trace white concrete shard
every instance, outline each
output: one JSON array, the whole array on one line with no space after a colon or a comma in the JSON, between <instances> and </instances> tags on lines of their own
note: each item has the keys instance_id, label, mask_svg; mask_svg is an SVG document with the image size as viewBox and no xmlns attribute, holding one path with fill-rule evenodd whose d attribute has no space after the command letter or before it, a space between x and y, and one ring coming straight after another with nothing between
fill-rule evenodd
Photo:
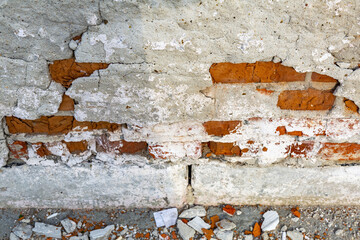
<instances>
[{"instance_id":1,"label":"white concrete shard","mask_svg":"<svg viewBox=\"0 0 360 240\"><path fill-rule=\"evenodd\" d=\"M70 239L68 240L89 240L89 239L88 235L85 235L81 236L76 236L70 237Z\"/></svg>"},{"instance_id":2,"label":"white concrete shard","mask_svg":"<svg viewBox=\"0 0 360 240\"><path fill-rule=\"evenodd\" d=\"M206 211L205 207L201 206L196 206L189 209L184 210L180 215L179 218L193 218L197 216L199 217L203 217L206 216Z\"/></svg>"},{"instance_id":3,"label":"white concrete shard","mask_svg":"<svg viewBox=\"0 0 360 240\"><path fill-rule=\"evenodd\" d=\"M19 240L21 239L14 234L15 233L10 233L10 240Z\"/></svg>"},{"instance_id":4,"label":"white concrete shard","mask_svg":"<svg viewBox=\"0 0 360 240\"><path fill-rule=\"evenodd\" d=\"M107 240L112 231L113 231L115 227L114 225L110 225L102 229L100 229L94 230L90 232L90 240Z\"/></svg>"},{"instance_id":5,"label":"white concrete shard","mask_svg":"<svg viewBox=\"0 0 360 240\"><path fill-rule=\"evenodd\" d=\"M153 213L156 224L157 227L161 227L164 226L167 228L171 226L175 225L178 217L178 212L177 208L169 208L171 209L166 209L161 211L155 212Z\"/></svg>"},{"instance_id":6,"label":"white concrete shard","mask_svg":"<svg viewBox=\"0 0 360 240\"><path fill-rule=\"evenodd\" d=\"M192 186L194 190L195 204L217 205L225 202L232 205L251 204L278 205L286 204L303 205L332 205L337 204L348 205L357 204L360 200L360 166L333 166L318 168L307 167L301 168L282 166L275 166L260 168L213 162L205 164L192 166ZM314 192L316 192L316 197L314 197ZM353 194L346 194L349 192Z\"/></svg>"},{"instance_id":7,"label":"white concrete shard","mask_svg":"<svg viewBox=\"0 0 360 240\"><path fill-rule=\"evenodd\" d=\"M267 212L263 214L263 215L264 220L261 226L262 231L270 231L275 230L279 222L279 216L277 212L275 211L267 211Z\"/></svg>"},{"instance_id":8,"label":"white concrete shard","mask_svg":"<svg viewBox=\"0 0 360 240\"><path fill-rule=\"evenodd\" d=\"M122 164L122 165L98 163L93 162L91 166L86 164L69 168L65 166L28 166L24 165L0 170L0 188L8 189L0 195L0 207L37 207L68 208L117 207L152 207L183 206L186 199L187 187L188 183L187 178L186 165L178 164L154 164L142 165ZM101 189L101 195L94 195L94 189ZM43 192L43 186L48 186L47 191ZM40 174L42 178L37 178ZM128 190L131 185L131 191Z\"/></svg>"},{"instance_id":9,"label":"white concrete shard","mask_svg":"<svg viewBox=\"0 0 360 240\"><path fill-rule=\"evenodd\" d=\"M188 225L194 229L198 232L202 234L203 234L202 228L203 230L203 228L207 229L210 229L211 226L205 222L204 221L204 220L199 217L195 217L195 218L188 222Z\"/></svg>"},{"instance_id":10,"label":"white concrete shard","mask_svg":"<svg viewBox=\"0 0 360 240\"><path fill-rule=\"evenodd\" d=\"M303 234L297 231L288 231L287 234L287 236L293 240L303 240Z\"/></svg>"},{"instance_id":11,"label":"white concrete shard","mask_svg":"<svg viewBox=\"0 0 360 240\"><path fill-rule=\"evenodd\" d=\"M67 219L62 220L61 223L67 233L73 233L71 232L75 231L77 224L73 221L67 218Z\"/></svg>"},{"instance_id":12,"label":"white concrete shard","mask_svg":"<svg viewBox=\"0 0 360 240\"><path fill-rule=\"evenodd\" d=\"M60 214L58 213L54 213L50 215L45 218L50 219L55 217Z\"/></svg>"},{"instance_id":13,"label":"white concrete shard","mask_svg":"<svg viewBox=\"0 0 360 240\"><path fill-rule=\"evenodd\" d=\"M214 230L214 232L217 238L221 240L232 240L233 238L234 231L233 233L233 231L225 230L225 231L218 228Z\"/></svg>"},{"instance_id":14,"label":"white concrete shard","mask_svg":"<svg viewBox=\"0 0 360 240\"><path fill-rule=\"evenodd\" d=\"M195 230L180 220L177 220L177 225L178 231L183 240L191 240L189 239L194 238L195 232Z\"/></svg>"},{"instance_id":15,"label":"white concrete shard","mask_svg":"<svg viewBox=\"0 0 360 240\"><path fill-rule=\"evenodd\" d=\"M6 142L6 140L0 140L0 167L2 167L6 165L8 158L9 152Z\"/></svg>"},{"instance_id":16,"label":"white concrete shard","mask_svg":"<svg viewBox=\"0 0 360 240\"><path fill-rule=\"evenodd\" d=\"M31 230L38 235L43 235L47 237L60 238L61 238L61 227L58 227L51 225L39 222L35 222L35 227Z\"/></svg>"},{"instance_id":17,"label":"white concrete shard","mask_svg":"<svg viewBox=\"0 0 360 240\"><path fill-rule=\"evenodd\" d=\"M251 235L245 235L244 238L244 240L253 240L253 236Z\"/></svg>"},{"instance_id":18,"label":"white concrete shard","mask_svg":"<svg viewBox=\"0 0 360 240\"><path fill-rule=\"evenodd\" d=\"M236 224L232 222L227 219L224 219L216 223L216 225L220 231L232 230L233 229L236 227Z\"/></svg>"},{"instance_id":19,"label":"white concrete shard","mask_svg":"<svg viewBox=\"0 0 360 240\"><path fill-rule=\"evenodd\" d=\"M22 223L18 225L11 231L18 237L24 239L29 239L31 237L33 229L31 225L27 225L27 224Z\"/></svg>"},{"instance_id":20,"label":"white concrete shard","mask_svg":"<svg viewBox=\"0 0 360 240\"><path fill-rule=\"evenodd\" d=\"M286 232L282 232L281 235L281 240L286 240L287 238L287 233Z\"/></svg>"}]
</instances>

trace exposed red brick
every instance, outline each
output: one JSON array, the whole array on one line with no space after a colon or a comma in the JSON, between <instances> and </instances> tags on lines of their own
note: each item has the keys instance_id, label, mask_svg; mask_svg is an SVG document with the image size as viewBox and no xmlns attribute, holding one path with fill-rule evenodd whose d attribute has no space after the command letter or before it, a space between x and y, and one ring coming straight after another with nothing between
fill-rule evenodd
<instances>
[{"instance_id":1,"label":"exposed red brick","mask_svg":"<svg viewBox=\"0 0 360 240\"><path fill-rule=\"evenodd\" d=\"M43 157L51 155L51 153L47 148L44 143L38 142L40 143L33 143L32 145L36 152L40 157Z\"/></svg>"},{"instance_id":2,"label":"exposed red brick","mask_svg":"<svg viewBox=\"0 0 360 240\"><path fill-rule=\"evenodd\" d=\"M50 64L49 67L50 74L53 80L63 85L64 87L69 88L71 85L73 80L80 77L90 76L95 70L103 69L107 68L109 64L103 63L77 63L74 58L70 58L72 59L57 60Z\"/></svg>"},{"instance_id":3,"label":"exposed red brick","mask_svg":"<svg viewBox=\"0 0 360 240\"><path fill-rule=\"evenodd\" d=\"M358 113L359 113L359 107L354 103L355 102L346 98L344 98L344 102L347 109L353 112Z\"/></svg>"},{"instance_id":4,"label":"exposed red brick","mask_svg":"<svg viewBox=\"0 0 360 240\"><path fill-rule=\"evenodd\" d=\"M44 116L40 118L35 120L27 120L21 119L14 117L6 117L6 122L8 126L10 134L25 133L33 133L40 134L38 133L53 134L65 134L73 130L89 131L97 129L106 129L112 132L122 127L120 124L105 122L81 122L77 121L71 116L58 116L46 117Z\"/></svg>"},{"instance_id":5,"label":"exposed red brick","mask_svg":"<svg viewBox=\"0 0 360 240\"><path fill-rule=\"evenodd\" d=\"M224 212L230 215L231 216L233 216L235 214L236 210L235 208L234 208L230 205L225 205L227 206L223 207L223 212Z\"/></svg>"},{"instance_id":6,"label":"exposed red brick","mask_svg":"<svg viewBox=\"0 0 360 240\"><path fill-rule=\"evenodd\" d=\"M88 145L87 141L83 140L84 141L76 142L64 142L66 145L68 149L71 154L79 154L87 150Z\"/></svg>"},{"instance_id":7,"label":"exposed red brick","mask_svg":"<svg viewBox=\"0 0 360 240\"><path fill-rule=\"evenodd\" d=\"M311 76L311 80L315 82L338 82L337 80L329 76L320 74L313 72Z\"/></svg>"},{"instance_id":8,"label":"exposed red brick","mask_svg":"<svg viewBox=\"0 0 360 240\"><path fill-rule=\"evenodd\" d=\"M307 157L309 152L311 152L312 151L314 146L314 142L306 141L308 142L298 142L293 144L287 148L287 153L291 154L290 155L290 157Z\"/></svg>"},{"instance_id":9,"label":"exposed red brick","mask_svg":"<svg viewBox=\"0 0 360 240\"><path fill-rule=\"evenodd\" d=\"M59 107L58 111L70 111L74 110L74 100L67 95L64 94L62 98L62 101Z\"/></svg>"},{"instance_id":10,"label":"exposed red brick","mask_svg":"<svg viewBox=\"0 0 360 240\"><path fill-rule=\"evenodd\" d=\"M212 141L208 143L208 146L211 152L216 155L240 156L241 156L241 152L240 148L233 143L229 143L213 142Z\"/></svg>"},{"instance_id":11,"label":"exposed red brick","mask_svg":"<svg viewBox=\"0 0 360 240\"><path fill-rule=\"evenodd\" d=\"M288 132L287 131L285 126L280 126L276 128L276 132L280 133L278 134L280 135L284 135Z\"/></svg>"},{"instance_id":12,"label":"exposed red brick","mask_svg":"<svg viewBox=\"0 0 360 240\"><path fill-rule=\"evenodd\" d=\"M9 143L8 146L10 153L10 157L16 159L21 159L28 158L28 152L27 143L22 141L14 141L13 143Z\"/></svg>"},{"instance_id":13,"label":"exposed red brick","mask_svg":"<svg viewBox=\"0 0 360 240\"><path fill-rule=\"evenodd\" d=\"M279 63L269 62L243 63L234 64L234 63L225 62L223 63L218 63L212 64L209 71L212 77L213 83L263 83L282 82L305 81L305 73L299 73L295 71L292 67L288 67L284 66Z\"/></svg>"},{"instance_id":14,"label":"exposed red brick","mask_svg":"<svg viewBox=\"0 0 360 240\"><path fill-rule=\"evenodd\" d=\"M318 154L322 158L328 160L339 160L341 161L345 160L356 161L360 160L360 144L356 143L324 143Z\"/></svg>"},{"instance_id":15,"label":"exposed red brick","mask_svg":"<svg viewBox=\"0 0 360 240\"><path fill-rule=\"evenodd\" d=\"M235 130L242 123L239 121L209 121L209 122L202 123L207 133L207 134L212 135L219 136L223 136L229 134Z\"/></svg>"},{"instance_id":16,"label":"exposed red brick","mask_svg":"<svg viewBox=\"0 0 360 240\"><path fill-rule=\"evenodd\" d=\"M313 89L308 89L306 90L287 90L280 93L278 100L277 106L282 109L295 110L327 110L331 109L333 105L335 100L335 96L329 91L324 91Z\"/></svg>"},{"instance_id":17,"label":"exposed red brick","mask_svg":"<svg viewBox=\"0 0 360 240\"><path fill-rule=\"evenodd\" d=\"M22 133L42 133L53 134L66 133L71 130L72 126L73 116L62 116L44 117L44 116L40 118L35 120L25 120L14 117L6 117L6 122L8 126L9 132L13 134Z\"/></svg>"},{"instance_id":18,"label":"exposed red brick","mask_svg":"<svg viewBox=\"0 0 360 240\"><path fill-rule=\"evenodd\" d=\"M146 151L148 147L147 143L145 142L128 142L123 140L122 143L123 144L120 150L122 152L120 153L125 153L132 154L143 151Z\"/></svg>"},{"instance_id":19,"label":"exposed red brick","mask_svg":"<svg viewBox=\"0 0 360 240\"><path fill-rule=\"evenodd\" d=\"M73 130L89 131L94 130L103 129L107 129L107 130L112 132L120 128L121 128L121 124L111 123L102 121L98 122L90 122L88 121L80 122L74 119L73 126Z\"/></svg>"},{"instance_id":20,"label":"exposed red brick","mask_svg":"<svg viewBox=\"0 0 360 240\"><path fill-rule=\"evenodd\" d=\"M252 233L254 237L259 237L261 234L261 228L259 223L257 221L254 225Z\"/></svg>"},{"instance_id":21,"label":"exposed red brick","mask_svg":"<svg viewBox=\"0 0 360 240\"><path fill-rule=\"evenodd\" d=\"M297 136L303 136L303 132L301 131L290 131L292 132L287 132L288 135Z\"/></svg>"},{"instance_id":22,"label":"exposed red brick","mask_svg":"<svg viewBox=\"0 0 360 240\"><path fill-rule=\"evenodd\" d=\"M265 95L270 95L275 92L272 90L268 90L264 88L260 89L255 89L260 93L261 93Z\"/></svg>"}]
</instances>

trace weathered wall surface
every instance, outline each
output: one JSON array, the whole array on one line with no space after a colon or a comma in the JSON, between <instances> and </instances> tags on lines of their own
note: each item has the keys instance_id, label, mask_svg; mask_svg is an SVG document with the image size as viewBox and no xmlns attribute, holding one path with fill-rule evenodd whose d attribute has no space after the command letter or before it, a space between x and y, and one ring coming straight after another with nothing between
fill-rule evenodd
<instances>
[{"instance_id":1,"label":"weathered wall surface","mask_svg":"<svg viewBox=\"0 0 360 240\"><path fill-rule=\"evenodd\" d=\"M99 0L77 1L68 0L63 2L19 1L1 1L0 6L0 120L0 148L1 182L0 207L9 207L11 202L17 207L109 207L113 206L138 207L180 206L189 203L214 204L222 203L247 204L359 204L360 176L358 165L360 158L360 121L359 116L360 94L360 7L356 0L296 1L277 0L261 1L200 1L196 0L166 1Z\"/></svg>"}]
</instances>

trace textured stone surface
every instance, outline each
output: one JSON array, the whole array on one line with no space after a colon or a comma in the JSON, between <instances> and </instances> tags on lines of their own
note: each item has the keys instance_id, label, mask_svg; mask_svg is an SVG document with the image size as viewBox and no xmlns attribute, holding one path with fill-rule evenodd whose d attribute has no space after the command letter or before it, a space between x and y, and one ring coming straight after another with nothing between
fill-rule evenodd
<instances>
[{"instance_id":1,"label":"textured stone surface","mask_svg":"<svg viewBox=\"0 0 360 240\"><path fill-rule=\"evenodd\" d=\"M0 196L0 207L26 207L85 208L124 207L154 207L159 208L169 206L182 206L185 200L187 181L186 167L180 164L176 165L147 165L143 166L125 165L121 166L115 165L106 165L93 163L92 166L82 166L69 168L64 166L51 167L33 166L23 166L8 168L4 169L0 174L0 184L2 189L5 189Z\"/></svg>"},{"instance_id":2,"label":"textured stone surface","mask_svg":"<svg viewBox=\"0 0 360 240\"><path fill-rule=\"evenodd\" d=\"M0 8L1 15L0 22L1 42L3 43L0 47L1 54L5 57L23 59L29 61L33 61L41 57L50 60L62 59L71 57L72 51L68 48L68 44L71 38L78 35L86 30L87 26L99 24L101 20L99 9L99 2L96 0L87 0L84 2L71 1L59 2L55 0L50 2L13 0L11 1L1 1Z\"/></svg>"},{"instance_id":3,"label":"textured stone surface","mask_svg":"<svg viewBox=\"0 0 360 240\"><path fill-rule=\"evenodd\" d=\"M285 166L281 166L262 168L258 168L214 163L193 166L193 174L192 185L194 190L195 202L197 204L216 205L225 202L231 204L250 204L279 205L288 203L306 205L314 205L318 204L325 205L344 205L348 204L357 205L359 204L360 195L358 189L360 189L360 183L359 166L342 167L338 166L334 167L312 168L293 168Z\"/></svg>"}]
</instances>

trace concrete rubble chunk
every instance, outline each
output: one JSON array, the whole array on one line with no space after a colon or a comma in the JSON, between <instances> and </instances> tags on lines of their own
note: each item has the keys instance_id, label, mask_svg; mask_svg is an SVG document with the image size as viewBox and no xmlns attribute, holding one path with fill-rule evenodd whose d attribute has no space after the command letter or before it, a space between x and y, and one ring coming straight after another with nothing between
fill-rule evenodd
<instances>
[{"instance_id":1,"label":"concrete rubble chunk","mask_svg":"<svg viewBox=\"0 0 360 240\"><path fill-rule=\"evenodd\" d=\"M88 233L85 234L87 235L80 236L76 236L70 237L70 239L68 240L89 240Z\"/></svg>"},{"instance_id":2,"label":"concrete rubble chunk","mask_svg":"<svg viewBox=\"0 0 360 240\"><path fill-rule=\"evenodd\" d=\"M183 240L188 240L192 238L194 238L195 232L195 230L180 220L177 220L177 225L178 231Z\"/></svg>"},{"instance_id":3,"label":"concrete rubble chunk","mask_svg":"<svg viewBox=\"0 0 360 240\"><path fill-rule=\"evenodd\" d=\"M189 209L185 210L181 213L179 217L182 218L193 218L197 216L199 217L203 217L206 216L206 209L202 206L196 206Z\"/></svg>"},{"instance_id":4,"label":"concrete rubble chunk","mask_svg":"<svg viewBox=\"0 0 360 240\"><path fill-rule=\"evenodd\" d=\"M67 218L67 219L62 220L61 223L67 233L72 233L76 228L76 223L73 221Z\"/></svg>"},{"instance_id":5,"label":"concrete rubble chunk","mask_svg":"<svg viewBox=\"0 0 360 240\"><path fill-rule=\"evenodd\" d=\"M46 237L61 238L61 227L58 227L51 225L39 222L35 222L35 228L33 228L33 232L37 234L38 235L45 235Z\"/></svg>"},{"instance_id":6,"label":"concrete rubble chunk","mask_svg":"<svg viewBox=\"0 0 360 240\"><path fill-rule=\"evenodd\" d=\"M245 236L244 240L253 240L253 236L251 235L245 235Z\"/></svg>"},{"instance_id":7,"label":"concrete rubble chunk","mask_svg":"<svg viewBox=\"0 0 360 240\"><path fill-rule=\"evenodd\" d=\"M297 231L288 231L287 234L287 236L293 240L303 240L303 236L302 233L301 233Z\"/></svg>"},{"instance_id":8,"label":"concrete rubble chunk","mask_svg":"<svg viewBox=\"0 0 360 240\"><path fill-rule=\"evenodd\" d=\"M286 240L287 239L286 235L287 237L287 233L286 232L282 232L281 239L282 240Z\"/></svg>"},{"instance_id":9,"label":"concrete rubble chunk","mask_svg":"<svg viewBox=\"0 0 360 240\"><path fill-rule=\"evenodd\" d=\"M15 233L10 233L10 235L9 239L12 240L19 240L21 239L14 234Z\"/></svg>"},{"instance_id":10,"label":"concrete rubble chunk","mask_svg":"<svg viewBox=\"0 0 360 240\"><path fill-rule=\"evenodd\" d=\"M199 217L195 217L195 218L188 222L188 225L194 229L198 232L202 234L203 234L202 228L203 230L203 228L207 229L210 229L211 226L208 224L203 221L205 220L203 220Z\"/></svg>"},{"instance_id":11,"label":"concrete rubble chunk","mask_svg":"<svg viewBox=\"0 0 360 240\"><path fill-rule=\"evenodd\" d=\"M229 231L229 230L224 231L218 228L214 230L214 232L217 238L221 240L232 240L233 238L234 231L233 233L233 231Z\"/></svg>"},{"instance_id":12,"label":"concrete rubble chunk","mask_svg":"<svg viewBox=\"0 0 360 240\"><path fill-rule=\"evenodd\" d=\"M107 240L112 230L113 231L115 227L114 225L110 225L102 229L100 229L94 230L90 232L90 240Z\"/></svg>"},{"instance_id":13,"label":"concrete rubble chunk","mask_svg":"<svg viewBox=\"0 0 360 240\"><path fill-rule=\"evenodd\" d=\"M22 223L18 225L11 231L16 235L16 236L23 239L27 239L31 237L32 233L32 227L33 226Z\"/></svg>"},{"instance_id":14,"label":"concrete rubble chunk","mask_svg":"<svg viewBox=\"0 0 360 240\"><path fill-rule=\"evenodd\" d=\"M236 226L237 225L232 222L226 219L224 219L216 223L216 225L220 231L225 231L234 229Z\"/></svg>"},{"instance_id":15,"label":"concrete rubble chunk","mask_svg":"<svg viewBox=\"0 0 360 240\"><path fill-rule=\"evenodd\" d=\"M263 214L264 220L261 227L262 231L270 231L275 230L279 222L279 216L277 212L275 211L267 211L267 212Z\"/></svg>"},{"instance_id":16,"label":"concrete rubble chunk","mask_svg":"<svg viewBox=\"0 0 360 240\"><path fill-rule=\"evenodd\" d=\"M163 211L154 212L154 216L156 224L157 227L161 227L164 226L168 228L169 227L176 224L176 221L178 217L178 213L177 208L169 208L171 209L161 210Z\"/></svg>"}]
</instances>

